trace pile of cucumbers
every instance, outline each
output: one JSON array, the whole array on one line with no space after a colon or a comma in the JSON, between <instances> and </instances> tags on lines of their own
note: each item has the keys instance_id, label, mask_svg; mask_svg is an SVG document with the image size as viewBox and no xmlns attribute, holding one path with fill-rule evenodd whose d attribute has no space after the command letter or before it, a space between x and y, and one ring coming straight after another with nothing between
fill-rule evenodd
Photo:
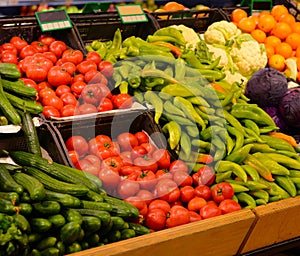
<instances>
[{"instance_id":1,"label":"pile of cucumbers","mask_svg":"<svg viewBox=\"0 0 300 256\"><path fill-rule=\"evenodd\" d=\"M14 217L16 225L21 232L21 239L18 239L18 246L10 249L11 255L65 255L90 248L149 233L150 229L132 222L140 216L137 208L126 202L108 195L101 188L101 180L80 170L50 161L36 154L22 151L15 151L8 153L17 165L13 165L5 163L0 163L0 212Z\"/></svg>"}]
</instances>

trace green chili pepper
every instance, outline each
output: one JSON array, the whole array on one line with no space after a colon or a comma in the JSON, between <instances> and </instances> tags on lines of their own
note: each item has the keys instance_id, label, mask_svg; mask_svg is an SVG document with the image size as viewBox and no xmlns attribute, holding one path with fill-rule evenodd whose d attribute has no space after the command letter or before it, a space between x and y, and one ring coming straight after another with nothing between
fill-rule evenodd
<instances>
[{"instance_id":1,"label":"green chili pepper","mask_svg":"<svg viewBox=\"0 0 300 256\"><path fill-rule=\"evenodd\" d=\"M296 153L296 152L293 146L288 142L280 138L275 137L267 135L260 135L260 138L267 144L272 148L276 149L277 150L281 150L290 151Z\"/></svg>"},{"instance_id":2,"label":"green chili pepper","mask_svg":"<svg viewBox=\"0 0 300 256\"><path fill-rule=\"evenodd\" d=\"M141 83L141 78L139 77L133 77L128 79L128 83L130 86L131 87L135 89L139 87Z\"/></svg>"},{"instance_id":3,"label":"green chili pepper","mask_svg":"<svg viewBox=\"0 0 300 256\"><path fill-rule=\"evenodd\" d=\"M253 120L249 119L244 119L240 121L246 126L244 127L251 129L253 131L258 135L260 135L260 131L258 126Z\"/></svg>"},{"instance_id":4,"label":"green chili pepper","mask_svg":"<svg viewBox=\"0 0 300 256\"><path fill-rule=\"evenodd\" d=\"M192 145L199 148L203 148L207 151L210 151L212 147L211 143L209 142L198 139L193 139L191 143L192 143Z\"/></svg>"},{"instance_id":5,"label":"green chili pepper","mask_svg":"<svg viewBox=\"0 0 300 256\"><path fill-rule=\"evenodd\" d=\"M268 192L265 190L261 189L261 190L252 191L248 192L253 196L259 199L263 199L266 203L267 202L269 201L269 197L270 197Z\"/></svg>"},{"instance_id":6,"label":"green chili pepper","mask_svg":"<svg viewBox=\"0 0 300 256\"><path fill-rule=\"evenodd\" d=\"M210 108L210 104L202 97L198 95L199 96L192 96L185 98L188 100L194 105L197 105L202 106L206 108ZM214 113L214 109L212 109L213 111Z\"/></svg>"},{"instance_id":7,"label":"green chili pepper","mask_svg":"<svg viewBox=\"0 0 300 256\"><path fill-rule=\"evenodd\" d=\"M226 131L226 136L225 134L226 138L226 147L227 155L230 155L235 145L235 143L229 134L227 130Z\"/></svg>"},{"instance_id":8,"label":"green chili pepper","mask_svg":"<svg viewBox=\"0 0 300 256\"><path fill-rule=\"evenodd\" d=\"M138 102L143 103L144 101L144 95L139 89L135 89L133 93L134 97L136 98Z\"/></svg>"},{"instance_id":9,"label":"green chili pepper","mask_svg":"<svg viewBox=\"0 0 300 256\"><path fill-rule=\"evenodd\" d=\"M153 55L164 56L172 58L174 58L174 56L171 52L161 51L163 50L154 49L147 47L141 46L139 49L139 54L140 56L149 55Z\"/></svg>"},{"instance_id":10,"label":"green chili pepper","mask_svg":"<svg viewBox=\"0 0 300 256\"><path fill-rule=\"evenodd\" d=\"M183 117L186 118L186 116L184 112L179 108L172 103L171 101L167 100L164 103L164 110L169 113L172 114L178 115Z\"/></svg>"},{"instance_id":11,"label":"green chili pepper","mask_svg":"<svg viewBox=\"0 0 300 256\"><path fill-rule=\"evenodd\" d=\"M177 42L177 43L185 46L187 42L186 41L182 33L182 32L177 29L170 26L166 26L168 27L164 27L157 30L153 33L153 36L170 36L174 38ZM149 35L147 39L149 42ZM159 40L162 41L166 41L164 40Z\"/></svg>"},{"instance_id":12,"label":"green chili pepper","mask_svg":"<svg viewBox=\"0 0 300 256\"><path fill-rule=\"evenodd\" d=\"M267 191L270 196L277 196L281 194L281 193L287 195L285 194L289 194L287 192L280 188L282 187L278 186L275 182L270 182L261 177L260 176L259 182L260 182L268 186L269 187ZM284 191L281 191L282 190Z\"/></svg>"},{"instance_id":13,"label":"green chili pepper","mask_svg":"<svg viewBox=\"0 0 300 256\"><path fill-rule=\"evenodd\" d=\"M215 125L210 125L205 129L200 132L200 135L203 140L208 141L212 140L217 135L218 135L224 138L226 135L226 129L223 127Z\"/></svg>"},{"instance_id":14,"label":"green chili pepper","mask_svg":"<svg viewBox=\"0 0 300 256\"><path fill-rule=\"evenodd\" d=\"M161 70L157 69L143 69L141 72L141 77L145 78L148 77L160 77L164 79L169 83L178 84L178 81L173 78L173 77L168 75ZM162 92L164 92L163 89Z\"/></svg>"},{"instance_id":15,"label":"green chili pepper","mask_svg":"<svg viewBox=\"0 0 300 256\"><path fill-rule=\"evenodd\" d=\"M231 170L237 177L241 178L242 181L247 182L247 175L243 168L238 164L230 161L224 160L220 160L217 167L217 172L223 172Z\"/></svg>"},{"instance_id":16,"label":"green chili pepper","mask_svg":"<svg viewBox=\"0 0 300 256\"><path fill-rule=\"evenodd\" d=\"M246 133L245 135L247 138L251 138L251 137L255 139L254 141L260 143L265 143L261 137L255 133L256 132L246 127L244 127L244 129Z\"/></svg>"},{"instance_id":17,"label":"green chili pepper","mask_svg":"<svg viewBox=\"0 0 300 256\"><path fill-rule=\"evenodd\" d=\"M175 74L174 78L179 81L184 81L185 79L185 70L186 70L185 68L186 64L184 60L181 58L177 58L176 60L175 58L174 65L174 76Z\"/></svg>"},{"instance_id":18,"label":"green chili pepper","mask_svg":"<svg viewBox=\"0 0 300 256\"><path fill-rule=\"evenodd\" d=\"M291 197L295 197L297 194L297 190L295 185L291 179L287 176L279 176L275 175L275 179L276 183L284 189L284 190L288 192Z\"/></svg>"},{"instance_id":19,"label":"green chili pepper","mask_svg":"<svg viewBox=\"0 0 300 256\"><path fill-rule=\"evenodd\" d=\"M229 125L227 125L227 129L228 133L234 136L235 136L235 145L234 150L238 150L240 148L244 145L244 137L242 133L234 127L233 127Z\"/></svg>"},{"instance_id":20,"label":"green chili pepper","mask_svg":"<svg viewBox=\"0 0 300 256\"><path fill-rule=\"evenodd\" d=\"M264 143L265 144L259 143L252 143L252 147L250 152L253 153L258 152L265 153L269 153L276 152L276 150L275 149L270 147L269 145Z\"/></svg>"},{"instance_id":21,"label":"green chili pepper","mask_svg":"<svg viewBox=\"0 0 300 256\"><path fill-rule=\"evenodd\" d=\"M244 182L240 180L235 180L231 182L238 184L239 184L248 188L250 192L251 191L259 191L264 189L268 189L269 187L265 184L262 183L258 181L247 180L247 182Z\"/></svg>"},{"instance_id":22,"label":"green chili pepper","mask_svg":"<svg viewBox=\"0 0 300 256\"><path fill-rule=\"evenodd\" d=\"M253 181L258 181L260 179L260 175L259 174L255 168L249 165L245 164L240 166L246 171L244 172L248 173L246 174L250 176Z\"/></svg>"},{"instance_id":23,"label":"green chili pepper","mask_svg":"<svg viewBox=\"0 0 300 256\"><path fill-rule=\"evenodd\" d=\"M234 191L234 193L246 192L249 191L249 188L243 185L238 181L230 179L225 179L225 182L229 183L232 187Z\"/></svg>"},{"instance_id":24,"label":"green chili pepper","mask_svg":"<svg viewBox=\"0 0 300 256\"><path fill-rule=\"evenodd\" d=\"M121 94L127 94L128 92L128 82L124 81L122 81L119 85L119 89Z\"/></svg>"},{"instance_id":25,"label":"green chili pepper","mask_svg":"<svg viewBox=\"0 0 300 256\"><path fill-rule=\"evenodd\" d=\"M289 176L289 179L293 182L297 189L300 189L300 177L293 177Z\"/></svg>"},{"instance_id":26,"label":"green chili pepper","mask_svg":"<svg viewBox=\"0 0 300 256\"><path fill-rule=\"evenodd\" d=\"M231 161L239 164L242 163L249 153L252 147L252 144L248 144L234 151L225 158L227 161Z\"/></svg>"},{"instance_id":27,"label":"green chili pepper","mask_svg":"<svg viewBox=\"0 0 300 256\"><path fill-rule=\"evenodd\" d=\"M224 116L226 120L230 125L238 130L244 135L246 134L244 128L241 124L238 119L237 119L227 111L225 110L223 110Z\"/></svg>"},{"instance_id":28,"label":"green chili pepper","mask_svg":"<svg viewBox=\"0 0 300 256\"><path fill-rule=\"evenodd\" d=\"M299 170L297 170L289 169L290 175L288 176L293 177L299 177L300 179L300 174Z\"/></svg>"},{"instance_id":29,"label":"green chili pepper","mask_svg":"<svg viewBox=\"0 0 300 256\"><path fill-rule=\"evenodd\" d=\"M256 207L256 203L254 198L249 194L248 194L245 192L239 192L241 193L237 193L236 195L238 199L240 204L244 204L246 205L242 208L245 208L254 209Z\"/></svg>"},{"instance_id":30,"label":"green chili pepper","mask_svg":"<svg viewBox=\"0 0 300 256\"><path fill-rule=\"evenodd\" d=\"M263 199L259 198L260 199L255 199L256 204L257 206L262 205L266 205L267 203L267 201Z\"/></svg>"},{"instance_id":31,"label":"green chili pepper","mask_svg":"<svg viewBox=\"0 0 300 256\"><path fill-rule=\"evenodd\" d=\"M169 144L171 149L173 150L176 148L180 141L181 133L181 128L179 124L174 121L170 121L162 127L162 131L169 134Z\"/></svg>"},{"instance_id":32,"label":"green chili pepper","mask_svg":"<svg viewBox=\"0 0 300 256\"><path fill-rule=\"evenodd\" d=\"M226 172L218 173L214 174L216 175L215 181L217 182L215 183L221 183L219 182L225 181L225 180L230 178L232 174L232 171L228 171Z\"/></svg>"},{"instance_id":33,"label":"green chili pepper","mask_svg":"<svg viewBox=\"0 0 300 256\"><path fill-rule=\"evenodd\" d=\"M210 71L217 67L219 63L221 58L219 57L217 58L209 64L203 64L197 56L194 51L190 50L186 50L181 54L181 58L183 58L187 64L201 72L202 70L204 74L206 70L207 71ZM205 74L213 74L208 72L208 73ZM223 79L225 77L225 73L224 75Z\"/></svg>"},{"instance_id":34,"label":"green chili pepper","mask_svg":"<svg viewBox=\"0 0 300 256\"><path fill-rule=\"evenodd\" d=\"M277 131L279 130L279 127L274 126L270 125L272 126L267 126L261 127L259 128L260 132L260 134L266 134L270 132Z\"/></svg>"},{"instance_id":35,"label":"green chili pepper","mask_svg":"<svg viewBox=\"0 0 300 256\"><path fill-rule=\"evenodd\" d=\"M277 153L293 158L297 160L298 161L300 161L300 157L298 153L284 150L276 150L276 154Z\"/></svg>"},{"instance_id":36,"label":"green chili pepper","mask_svg":"<svg viewBox=\"0 0 300 256\"><path fill-rule=\"evenodd\" d=\"M167 85L162 89L163 94L164 93L166 93L172 96L191 97L196 97L200 96L204 97L205 96L203 92L200 90L196 88L190 87L192 86L185 85L178 83L171 83Z\"/></svg>"},{"instance_id":37,"label":"green chili pepper","mask_svg":"<svg viewBox=\"0 0 300 256\"><path fill-rule=\"evenodd\" d=\"M174 114L172 114L164 112L163 115L163 116L167 118L168 121L172 121L172 120L177 122L180 125L187 126L185 125L190 125L190 126L194 124L191 120L181 116Z\"/></svg>"},{"instance_id":38,"label":"green chili pepper","mask_svg":"<svg viewBox=\"0 0 300 256\"><path fill-rule=\"evenodd\" d=\"M158 85L163 85L165 82L166 81L162 78L158 77L152 78L154 77L147 77L144 79L144 83L147 88L152 88Z\"/></svg>"},{"instance_id":39,"label":"green chili pepper","mask_svg":"<svg viewBox=\"0 0 300 256\"><path fill-rule=\"evenodd\" d=\"M115 51L120 49L122 44L122 39L121 30L118 28L117 28L114 34L114 35L111 46L109 48L108 54L113 53Z\"/></svg>"},{"instance_id":40,"label":"green chili pepper","mask_svg":"<svg viewBox=\"0 0 300 256\"><path fill-rule=\"evenodd\" d=\"M276 161L280 164L285 166L286 167L291 169L295 169L300 170L300 162L294 159L284 155L276 153L265 153L266 155Z\"/></svg>"},{"instance_id":41,"label":"green chili pepper","mask_svg":"<svg viewBox=\"0 0 300 256\"><path fill-rule=\"evenodd\" d=\"M269 202L275 202L280 200L283 198L279 195L274 195L276 196L272 196L269 198Z\"/></svg>"},{"instance_id":42,"label":"green chili pepper","mask_svg":"<svg viewBox=\"0 0 300 256\"><path fill-rule=\"evenodd\" d=\"M182 131L181 130L180 145L180 152L179 157L180 159L186 157L188 157L188 159L191 155L191 140L189 136L186 132Z\"/></svg>"},{"instance_id":43,"label":"green chili pepper","mask_svg":"<svg viewBox=\"0 0 300 256\"><path fill-rule=\"evenodd\" d=\"M154 107L155 111L154 120L157 124L159 123L159 119L161 116L163 112L163 103L159 96L153 91L146 91L144 95L144 99Z\"/></svg>"},{"instance_id":44,"label":"green chili pepper","mask_svg":"<svg viewBox=\"0 0 300 256\"><path fill-rule=\"evenodd\" d=\"M6 117L4 116L0 116L0 126L7 125L8 125L8 121Z\"/></svg>"},{"instance_id":45,"label":"green chili pepper","mask_svg":"<svg viewBox=\"0 0 300 256\"><path fill-rule=\"evenodd\" d=\"M198 137L199 137L199 130L197 126L198 125L193 124L195 125L186 125L185 128L187 132L190 136L195 138Z\"/></svg>"},{"instance_id":46,"label":"green chili pepper","mask_svg":"<svg viewBox=\"0 0 300 256\"><path fill-rule=\"evenodd\" d=\"M95 51L95 48L94 50L90 44L89 44L85 46L85 49L89 52Z\"/></svg>"}]
</instances>

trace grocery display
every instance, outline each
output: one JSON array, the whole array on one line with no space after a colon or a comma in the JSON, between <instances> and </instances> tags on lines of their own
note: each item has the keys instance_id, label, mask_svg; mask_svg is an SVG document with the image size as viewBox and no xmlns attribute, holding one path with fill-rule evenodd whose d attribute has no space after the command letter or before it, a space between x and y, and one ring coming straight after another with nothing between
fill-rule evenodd
<instances>
[{"instance_id":1,"label":"grocery display","mask_svg":"<svg viewBox=\"0 0 300 256\"><path fill-rule=\"evenodd\" d=\"M124 23L114 8L96 13L81 13L85 3L73 1L69 16L73 28L43 32L34 15L34 11L48 11L47 2L27 15L0 18L0 255L126 255L181 254L198 255L200 249L203 255L212 255L212 246L216 255L258 255L272 251L292 256L299 247L300 144L299 135L300 23L297 5L289 1L273 1L272 6L261 10L251 9L239 2L216 3L191 3L168 1L132 1L144 8L147 22ZM54 1L53 8L70 8L70 4ZM33 3L28 0L23 6Z\"/></svg>"}]
</instances>

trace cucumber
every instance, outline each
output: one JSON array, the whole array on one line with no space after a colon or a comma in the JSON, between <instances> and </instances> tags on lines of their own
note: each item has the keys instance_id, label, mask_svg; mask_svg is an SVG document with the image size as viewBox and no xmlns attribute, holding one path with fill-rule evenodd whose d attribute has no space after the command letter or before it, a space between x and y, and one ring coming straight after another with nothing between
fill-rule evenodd
<instances>
[{"instance_id":1,"label":"cucumber","mask_svg":"<svg viewBox=\"0 0 300 256\"><path fill-rule=\"evenodd\" d=\"M38 217L34 217L36 218L31 218L29 221L33 232L45 233L46 232L50 230L52 226L52 223L46 218Z\"/></svg>"},{"instance_id":2,"label":"cucumber","mask_svg":"<svg viewBox=\"0 0 300 256\"><path fill-rule=\"evenodd\" d=\"M14 206L12 202L8 200L0 198L0 213L4 213L10 215L11 215L15 214L18 210L18 208Z\"/></svg>"},{"instance_id":3,"label":"cucumber","mask_svg":"<svg viewBox=\"0 0 300 256\"><path fill-rule=\"evenodd\" d=\"M19 194L21 194L23 191L23 186L19 185L14 179L9 172L4 166L0 165L0 190L4 192L15 192Z\"/></svg>"},{"instance_id":4,"label":"cucumber","mask_svg":"<svg viewBox=\"0 0 300 256\"><path fill-rule=\"evenodd\" d=\"M41 241L45 236L45 234L39 233L35 233L31 232L28 237L28 242L31 243L35 243Z\"/></svg>"},{"instance_id":5,"label":"cucumber","mask_svg":"<svg viewBox=\"0 0 300 256\"><path fill-rule=\"evenodd\" d=\"M30 198L33 200L41 200L45 198L45 189L43 184L36 178L32 176L25 173L19 172L13 175L14 180L29 192Z\"/></svg>"},{"instance_id":6,"label":"cucumber","mask_svg":"<svg viewBox=\"0 0 300 256\"><path fill-rule=\"evenodd\" d=\"M7 79L19 79L21 77L21 73L20 72L16 65L12 63L0 63L0 73L1 77L3 77Z\"/></svg>"},{"instance_id":7,"label":"cucumber","mask_svg":"<svg viewBox=\"0 0 300 256\"><path fill-rule=\"evenodd\" d=\"M123 228L125 224L126 223L122 217L116 216L111 216L112 223L113 223L111 231L112 230L119 230Z\"/></svg>"},{"instance_id":8,"label":"cucumber","mask_svg":"<svg viewBox=\"0 0 300 256\"><path fill-rule=\"evenodd\" d=\"M149 229L146 227L142 225L135 223L133 223L129 222L128 225L129 223L129 228L134 230L136 235L137 236L151 233L150 229Z\"/></svg>"},{"instance_id":9,"label":"cucumber","mask_svg":"<svg viewBox=\"0 0 300 256\"><path fill-rule=\"evenodd\" d=\"M99 210L87 209L83 209L81 208L77 209L77 208L73 210L75 210L81 214L82 215L94 216L99 218L101 220L102 226L106 226L110 224L111 220L111 215L106 211Z\"/></svg>"},{"instance_id":10,"label":"cucumber","mask_svg":"<svg viewBox=\"0 0 300 256\"><path fill-rule=\"evenodd\" d=\"M13 174L14 173L17 171L23 170L22 169L23 167L22 166L8 163L0 163L0 167L1 166L7 169L9 172Z\"/></svg>"},{"instance_id":11,"label":"cucumber","mask_svg":"<svg viewBox=\"0 0 300 256\"><path fill-rule=\"evenodd\" d=\"M98 202L83 200L81 200L81 208L89 209L100 210L110 212L112 210L112 206L108 203L104 202Z\"/></svg>"},{"instance_id":12,"label":"cucumber","mask_svg":"<svg viewBox=\"0 0 300 256\"><path fill-rule=\"evenodd\" d=\"M41 256L59 256L59 254L60 252L58 248L54 247L50 247L40 252L41 254Z\"/></svg>"},{"instance_id":13,"label":"cucumber","mask_svg":"<svg viewBox=\"0 0 300 256\"><path fill-rule=\"evenodd\" d=\"M13 205L15 205L19 203L19 194L15 192L0 192L0 198L10 201L11 201Z\"/></svg>"},{"instance_id":14,"label":"cucumber","mask_svg":"<svg viewBox=\"0 0 300 256\"><path fill-rule=\"evenodd\" d=\"M39 250L41 250L39 251L44 250L50 247L54 247L57 241L57 238L53 236L48 236L50 237L47 237L43 239L36 245L35 244L35 249Z\"/></svg>"},{"instance_id":15,"label":"cucumber","mask_svg":"<svg viewBox=\"0 0 300 256\"><path fill-rule=\"evenodd\" d=\"M49 190L46 189L46 198L49 200L51 200L59 202L62 206L66 207L70 207L70 208L74 207L75 208L80 206L81 204L81 200L76 197L68 194L60 193Z\"/></svg>"},{"instance_id":16,"label":"cucumber","mask_svg":"<svg viewBox=\"0 0 300 256\"><path fill-rule=\"evenodd\" d=\"M48 220L53 224L51 225L55 228L58 228L62 226L66 223L66 220L62 214L54 214L56 215L52 215L48 217Z\"/></svg>"},{"instance_id":17,"label":"cucumber","mask_svg":"<svg viewBox=\"0 0 300 256\"><path fill-rule=\"evenodd\" d=\"M77 242L73 242L73 243L66 247L66 253L69 254L70 254L82 251L82 249L81 244Z\"/></svg>"},{"instance_id":18,"label":"cucumber","mask_svg":"<svg viewBox=\"0 0 300 256\"><path fill-rule=\"evenodd\" d=\"M85 195L88 191L87 187L81 184L73 184L57 180L57 179L53 178L42 171L33 167L24 167L24 172L32 176L37 179L43 184L46 189L61 193L64 193L76 196L81 196Z\"/></svg>"},{"instance_id":19,"label":"cucumber","mask_svg":"<svg viewBox=\"0 0 300 256\"><path fill-rule=\"evenodd\" d=\"M28 191L23 191L23 192L20 196L20 202L27 203L31 203L32 201L30 197L30 193L29 195Z\"/></svg>"},{"instance_id":20,"label":"cucumber","mask_svg":"<svg viewBox=\"0 0 300 256\"><path fill-rule=\"evenodd\" d=\"M25 216L21 214L14 214L13 217L14 221L19 229L23 232L28 233L30 233L31 229L29 222Z\"/></svg>"},{"instance_id":21,"label":"cucumber","mask_svg":"<svg viewBox=\"0 0 300 256\"><path fill-rule=\"evenodd\" d=\"M85 235L89 235L98 231L101 227L101 221L98 217L92 216L83 216L82 219L83 220L82 225L82 229L84 230L85 234Z\"/></svg>"},{"instance_id":22,"label":"cucumber","mask_svg":"<svg viewBox=\"0 0 300 256\"><path fill-rule=\"evenodd\" d=\"M123 240L131 238L136 236L136 234L134 230L129 228L124 228L126 229L122 229L121 232L121 240Z\"/></svg>"},{"instance_id":23,"label":"cucumber","mask_svg":"<svg viewBox=\"0 0 300 256\"><path fill-rule=\"evenodd\" d=\"M60 211L61 207L59 203L57 201L43 200L43 201L32 204L34 209L34 210L43 215L49 215L58 214Z\"/></svg>"},{"instance_id":24,"label":"cucumber","mask_svg":"<svg viewBox=\"0 0 300 256\"><path fill-rule=\"evenodd\" d=\"M67 222L79 222L77 223L82 224L82 215L77 211L74 209L70 208L68 209L63 209L62 214L65 218Z\"/></svg>"},{"instance_id":25,"label":"cucumber","mask_svg":"<svg viewBox=\"0 0 300 256\"><path fill-rule=\"evenodd\" d=\"M19 209L19 213L27 217L28 216L30 216L32 212L33 208L31 204L29 203L21 203L18 205Z\"/></svg>"},{"instance_id":26,"label":"cucumber","mask_svg":"<svg viewBox=\"0 0 300 256\"><path fill-rule=\"evenodd\" d=\"M24 112L20 111L18 112L21 118L22 122L22 130L24 133L25 138L28 150L28 152L32 153L39 156L42 156L42 154L38 136L37 133L36 127L35 127L31 114L28 112Z\"/></svg>"},{"instance_id":27,"label":"cucumber","mask_svg":"<svg viewBox=\"0 0 300 256\"><path fill-rule=\"evenodd\" d=\"M93 191L99 192L98 186L86 176L84 172L75 168L69 167L62 164L59 164L55 162L51 162L44 158L39 156L34 155L34 154L22 151L14 151L9 154L12 159L18 164L22 166L34 167L42 171L59 180L71 183L80 184L84 185Z\"/></svg>"},{"instance_id":28,"label":"cucumber","mask_svg":"<svg viewBox=\"0 0 300 256\"><path fill-rule=\"evenodd\" d=\"M94 191L90 190L89 190L87 194L86 194L84 198L85 198L90 201L101 202L105 201L104 200L102 195Z\"/></svg>"},{"instance_id":29,"label":"cucumber","mask_svg":"<svg viewBox=\"0 0 300 256\"><path fill-rule=\"evenodd\" d=\"M60 240L64 242L67 245L69 245L76 241L80 236L81 232L81 225L77 222L68 222L61 228L60 233Z\"/></svg>"},{"instance_id":30,"label":"cucumber","mask_svg":"<svg viewBox=\"0 0 300 256\"><path fill-rule=\"evenodd\" d=\"M38 94L37 90L35 88L31 87L25 85L23 81L19 79L17 80L10 80L2 78L2 83L3 89L7 92L20 96L29 97L36 97Z\"/></svg>"}]
</instances>

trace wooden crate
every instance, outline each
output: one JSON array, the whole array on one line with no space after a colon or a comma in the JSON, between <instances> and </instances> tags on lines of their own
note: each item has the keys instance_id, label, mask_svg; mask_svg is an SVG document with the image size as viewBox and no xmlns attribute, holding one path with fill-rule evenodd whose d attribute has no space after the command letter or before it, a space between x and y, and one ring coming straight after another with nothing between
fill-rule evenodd
<instances>
[{"instance_id":1,"label":"wooden crate","mask_svg":"<svg viewBox=\"0 0 300 256\"><path fill-rule=\"evenodd\" d=\"M296 197L287 199L276 202L271 203L264 206L259 206L252 210L256 216L255 225L253 225L253 229L250 231L242 245L240 251L241 254L281 242L300 236L300 196Z\"/></svg>"},{"instance_id":2,"label":"wooden crate","mask_svg":"<svg viewBox=\"0 0 300 256\"><path fill-rule=\"evenodd\" d=\"M178 256L187 255L185 256L199 255L203 256L208 255L228 256L235 255L254 221L255 217L251 210L247 209L220 216L168 229L145 235L117 242L71 254L73 256L97 256L101 255L110 256L149 256L151 255Z\"/></svg>"}]
</instances>

